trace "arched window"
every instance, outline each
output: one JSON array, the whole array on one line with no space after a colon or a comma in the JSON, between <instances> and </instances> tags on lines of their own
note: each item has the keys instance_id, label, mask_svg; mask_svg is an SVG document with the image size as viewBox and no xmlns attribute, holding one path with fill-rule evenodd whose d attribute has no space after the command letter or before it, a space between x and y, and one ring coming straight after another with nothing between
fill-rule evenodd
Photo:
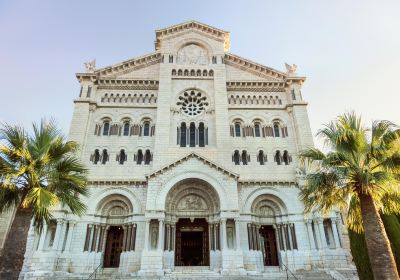
<instances>
[{"instance_id":1,"label":"arched window","mask_svg":"<svg viewBox=\"0 0 400 280\"><path fill-rule=\"evenodd\" d=\"M284 165L289 165L290 159L288 152L288 151L285 150L283 153L283 162L286 164Z\"/></svg>"},{"instance_id":2,"label":"arched window","mask_svg":"<svg viewBox=\"0 0 400 280\"><path fill-rule=\"evenodd\" d=\"M100 161L100 154L98 149L96 149L94 153L93 159L93 163L96 164Z\"/></svg>"},{"instance_id":3,"label":"arched window","mask_svg":"<svg viewBox=\"0 0 400 280\"><path fill-rule=\"evenodd\" d=\"M203 76L207 76L207 70L203 70Z\"/></svg>"},{"instance_id":4,"label":"arched window","mask_svg":"<svg viewBox=\"0 0 400 280\"><path fill-rule=\"evenodd\" d=\"M178 76L182 76L182 70L180 68L178 71Z\"/></svg>"},{"instance_id":5,"label":"arched window","mask_svg":"<svg viewBox=\"0 0 400 280\"><path fill-rule=\"evenodd\" d=\"M150 124L147 120L145 123L144 121L143 128L143 136L149 136L150 134Z\"/></svg>"},{"instance_id":6,"label":"arched window","mask_svg":"<svg viewBox=\"0 0 400 280\"><path fill-rule=\"evenodd\" d=\"M193 68L190 72L190 76L195 76L195 71Z\"/></svg>"},{"instance_id":7,"label":"arched window","mask_svg":"<svg viewBox=\"0 0 400 280\"><path fill-rule=\"evenodd\" d=\"M129 134L130 127L130 123L128 121L124 123L123 130L123 134L124 136L128 136Z\"/></svg>"},{"instance_id":8,"label":"arched window","mask_svg":"<svg viewBox=\"0 0 400 280\"><path fill-rule=\"evenodd\" d=\"M197 70L197 76L201 76L201 70Z\"/></svg>"},{"instance_id":9,"label":"arched window","mask_svg":"<svg viewBox=\"0 0 400 280\"><path fill-rule=\"evenodd\" d=\"M176 76L176 70L174 68L172 71L172 76Z\"/></svg>"},{"instance_id":10,"label":"arched window","mask_svg":"<svg viewBox=\"0 0 400 280\"><path fill-rule=\"evenodd\" d=\"M209 75L211 78L214 74L214 71L212 70L209 71Z\"/></svg>"},{"instance_id":11,"label":"arched window","mask_svg":"<svg viewBox=\"0 0 400 280\"><path fill-rule=\"evenodd\" d=\"M276 151L275 156L275 160L279 166L280 164L281 166L281 154L279 150L277 151Z\"/></svg>"},{"instance_id":12,"label":"arched window","mask_svg":"<svg viewBox=\"0 0 400 280\"><path fill-rule=\"evenodd\" d=\"M145 165L149 165L152 160L152 156L150 150L146 150L144 157L144 163Z\"/></svg>"},{"instance_id":13,"label":"arched window","mask_svg":"<svg viewBox=\"0 0 400 280\"><path fill-rule=\"evenodd\" d=\"M189 137L189 146L191 147L195 147L196 143L195 139L196 133L196 129L195 124L193 121L191 124L190 122Z\"/></svg>"},{"instance_id":14,"label":"arched window","mask_svg":"<svg viewBox=\"0 0 400 280\"><path fill-rule=\"evenodd\" d=\"M242 152L242 161L243 165L247 165L249 160L249 158L247 153L244 149Z\"/></svg>"},{"instance_id":15,"label":"arched window","mask_svg":"<svg viewBox=\"0 0 400 280\"><path fill-rule=\"evenodd\" d=\"M265 163L265 159L266 161L264 154L265 153L261 150L260 150L257 156L258 162L261 164L259 165L264 165Z\"/></svg>"},{"instance_id":16,"label":"arched window","mask_svg":"<svg viewBox=\"0 0 400 280\"><path fill-rule=\"evenodd\" d=\"M184 76L188 76L189 75L189 71L188 70L184 70Z\"/></svg>"},{"instance_id":17,"label":"arched window","mask_svg":"<svg viewBox=\"0 0 400 280\"><path fill-rule=\"evenodd\" d=\"M180 146L182 147L186 147L186 123L182 122L181 124L180 133Z\"/></svg>"},{"instance_id":18,"label":"arched window","mask_svg":"<svg viewBox=\"0 0 400 280\"><path fill-rule=\"evenodd\" d=\"M117 162L118 161L120 165L123 165L124 163L127 159L127 157L124 149L120 150L120 152L117 158Z\"/></svg>"},{"instance_id":19,"label":"arched window","mask_svg":"<svg viewBox=\"0 0 400 280\"><path fill-rule=\"evenodd\" d=\"M236 137L240 137L241 135L241 126L239 122L236 122L235 125L235 135Z\"/></svg>"},{"instance_id":20,"label":"arched window","mask_svg":"<svg viewBox=\"0 0 400 280\"><path fill-rule=\"evenodd\" d=\"M199 125L199 130L198 128L199 134L199 147L205 147L205 131L204 124L202 121Z\"/></svg>"},{"instance_id":21,"label":"arched window","mask_svg":"<svg viewBox=\"0 0 400 280\"><path fill-rule=\"evenodd\" d=\"M104 164L108 161L108 157L109 157L106 149L104 149L102 153L102 158L101 163Z\"/></svg>"},{"instance_id":22,"label":"arched window","mask_svg":"<svg viewBox=\"0 0 400 280\"><path fill-rule=\"evenodd\" d=\"M275 122L273 128L274 126L274 137L279 137L280 135L279 127L279 123L277 122Z\"/></svg>"},{"instance_id":23,"label":"arched window","mask_svg":"<svg viewBox=\"0 0 400 280\"><path fill-rule=\"evenodd\" d=\"M255 137L260 137L261 133L260 132L260 125L259 123L255 123L254 127Z\"/></svg>"},{"instance_id":24,"label":"arched window","mask_svg":"<svg viewBox=\"0 0 400 280\"><path fill-rule=\"evenodd\" d=\"M110 125L111 124L107 121L106 120L103 124L103 135L109 135Z\"/></svg>"},{"instance_id":25,"label":"arched window","mask_svg":"<svg viewBox=\"0 0 400 280\"><path fill-rule=\"evenodd\" d=\"M137 156L137 160L136 161L138 165L141 165L143 160L143 155L142 150L138 150Z\"/></svg>"},{"instance_id":26,"label":"arched window","mask_svg":"<svg viewBox=\"0 0 400 280\"><path fill-rule=\"evenodd\" d=\"M234 153L233 158L233 162L236 164L234 165L239 165L240 163L240 155L238 150L235 150Z\"/></svg>"}]
</instances>

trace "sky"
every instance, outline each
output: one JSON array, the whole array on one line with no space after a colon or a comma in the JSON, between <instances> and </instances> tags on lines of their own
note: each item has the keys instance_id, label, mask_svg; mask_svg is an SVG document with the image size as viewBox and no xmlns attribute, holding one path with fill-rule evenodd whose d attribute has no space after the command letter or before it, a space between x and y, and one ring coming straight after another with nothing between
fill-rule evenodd
<instances>
[{"instance_id":1,"label":"sky","mask_svg":"<svg viewBox=\"0 0 400 280\"><path fill-rule=\"evenodd\" d=\"M303 98L309 103L308 109L311 127L314 134L326 123L334 119L337 115L353 110L362 116L367 125L372 120L386 119L400 125L400 0L368 1L321 1L266 1L247 0L243 1L182 1L148 0L144 1L40 0L32 1L0 0L0 121L29 127L32 122L38 122L42 118L54 118L64 133L68 133L73 110L73 100L79 95L79 84L74 74L84 71L84 62L95 58L99 68L153 52L154 48L155 30L190 20L195 20L230 32L230 52L284 72L284 62L297 64L299 75L308 77L302 89Z\"/></svg>"}]
</instances>

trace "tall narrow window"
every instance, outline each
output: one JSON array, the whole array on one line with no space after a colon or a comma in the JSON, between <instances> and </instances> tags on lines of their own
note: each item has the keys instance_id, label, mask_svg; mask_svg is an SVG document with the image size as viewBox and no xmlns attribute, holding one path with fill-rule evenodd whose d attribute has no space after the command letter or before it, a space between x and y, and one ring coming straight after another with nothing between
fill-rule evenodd
<instances>
[{"instance_id":1,"label":"tall narrow window","mask_svg":"<svg viewBox=\"0 0 400 280\"><path fill-rule=\"evenodd\" d=\"M108 160L108 154L106 149L104 149L102 153L102 162L100 163L105 164Z\"/></svg>"},{"instance_id":2,"label":"tall narrow window","mask_svg":"<svg viewBox=\"0 0 400 280\"><path fill-rule=\"evenodd\" d=\"M186 123L182 122L181 124L180 133L180 146L182 147L186 147Z\"/></svg>"},{"instance_id":3,"label":"tall narrow window","mask_svg":"<svg viewBox=\"0 0 400 280\"><path fill-rule=\"evenodd\" d=\"M248 159L247 152L246 151L242 151L242 161L243 165L247 165L248 163Z\"/></svg>"},{"instance_id":4,"label":"tall narrow window","mask_svg":"<svg viewBox=\"0 0 400 280\"><path fill-rule=\"evenodd\" d=\"M255 137L260 137L260 126L257 122L254 127Z\"/></svg>"},{"instance_id":5,"label":"tall narrow window","mask_svg":"<svg viewBox=\"0 0 400 280\"><path fill-rule=\"evenodd\" d=\"M118 159L119 164L123 165L126 160L126 154L124 149L120 150L120 151Z\"/></svg>"},{"instance_id":6,"label":"tall narrow window","mask_svg":"<svg viewBox=\"0 0 400 280\"><path fill-rule=\"evenodd\" d=\"M143 159L143 155L142 150L138 150L137 157L137 163L138 165L142 164Z\"/></svg>"},{"instance_id":7,"label":"tall narrow window","mask_svg":"<svg viewBox=\"0 0 400 280\"><path fill-rule=\"evenodd\" d=\"M150 134L150 124L149 122L145 122L143 128L143 136L149 136Z\"/></svg>"},{"instance_id":8,"label":"tall narrow window","mask_svg":"<svg viewBox=\"0 0 400 280\"><path fill-rule=\"evenodd\" d=\"M191 124L190 122L189 138L189 146L191 147L195 147L195 133L196 127L195 129L195 124L193 121Z\"/></svg>"},{"instance_id":9,"label":"tall narrow window","mask_svg":"<svg viewBox=\"0 0 400 280\"><path fill-rule=\"evenodd\" d=\"M144 157L144 163L145 165L149 165L152 159L152 156L150 150L146 150Z\"/></svg>"},{"instance_id":10,"label":"tall narrow window","mask_svg":"<svg viewBox=\"0 0 400 280\"><path fill-rule=\"evenodd\" d=\"M236 137L240 137L241 135L241 128L240 123L235 123L235 135Z\"/></svg>"},{"instance_id":11,"label":"tall narrow window","mask_svg":"<svg viewBox=\"0 0 400 280\"><path fill-rule=\"evenodd\" d=\"M91 88L91 86L88 86L87 95L88 99L91 95L92 86Z\"/></svg>"},{"instance_id":12,"label":"tall narrow window","mask_svg":"<svg viewBox=\"0 0 400 280\"><path fill-rule=\"evenodd\" d=\"M259 151L258 156L258 160L260 164L260 165L264 165L265 163L264 155L263 151Z\"/></svg>"},{"instance_id":13,"label":"tall narrow window","mask_svg":"<svg viewBox=\"0 0 400 280\"><path fill-rule=\"evenodd\" d=\"M277 151L276 151L275 156L275 160L279 166L280 164L281 166L281 154L279 150Z\"/></svg>"},{"instance_id":14,"label":"tall narrow window","mask_svg":"<svg viewBox=\"0 0 400 280\"><path fill-rule=\"evenodd\" d=\"M292 100L296 100L295 91L294 89L291 90Z\"/></svg>"},{"instance_id":15,"label":"tall narrow window","mask_svg":"<svg viewBox=\"0 0 400 280\"><path fill-rule=\"evenodd\" d=\"M103 127L103 135L109 135L110 125L110 123L108 122L104 122Z\"/></svg>"},{"instance_id":16,"label":"tall narrow window","mask_svg":"<svg viewBox=\"0 0 400 280\"><path fill-rule=\"evenodd\" d=\"M283 162L286 164L284 165L289 165L289 156L288 151L285 150L283 154Z\"/></svg>"},{"instance_id":17,"label":"tall narrow window","mask_svg":"<svg viewBox=\"0 0 400 280\"><path fill-rule=\"evenodd\" d=\"M93 163L96 164L100 161L100 154L98 149L96 149L94 154Z\"/></svg>"},{"instance_id":18,"label":"tall narrow window","mask_svg":"<svg viewBox=\"0 0 400 280\"><path fill-rule=\"evenodd\" d=\"M279 137L280 135L279 128L279 124L278 123L274 123L274 137Z\"/></svg>"},{"instance_id":19,"label":"tall narrow window","mask_svg":"<svg viewBox=\"0 0 400 280\"><path fill-rule=\"evenodd\" d=\"M199 147L204 147L205 145L205 133L204 124L202 121L199 125Z\"/></svg>"},{"instance_id":20,"label":"tall narrow window","mask_svg":"<svg viewBox=\"0 0 400 280\"><path fill-rule=\"evenodd\" d=\"M234 165L239 165L240 163L240 155L238 150L235 150L234 153L233 158L233 162L236 164Z\"/></svg>"},{"instance_id":21,"label":"tall narrow window","mask_svg":"<svg viewBox=\"0 0 400 280\"><path fill-rule=\"evenodd\" d=\"M124 136L128 136L129 134L130 128L130 124L129 122L125 122L124 125L123 130L123 134Z\"/></svg>"}]
</instances>

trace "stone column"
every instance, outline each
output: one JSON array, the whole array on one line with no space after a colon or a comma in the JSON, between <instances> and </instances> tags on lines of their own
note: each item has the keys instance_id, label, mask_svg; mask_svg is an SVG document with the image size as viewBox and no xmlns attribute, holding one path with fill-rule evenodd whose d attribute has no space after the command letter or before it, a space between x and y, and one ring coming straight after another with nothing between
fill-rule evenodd
<instances>
[{"instance_id":1,"label":"stone column","mask_svg":"<svg viewBox=\"0 0 400 280\"><path fill-rule=\"evenodd\" d=\"M281 250L280 245L279 239L279 235L278 231L277 224L273 224L272 227L273 227L275 231L276 245L277 243L278 257L279 255L279 251Z\"/></svg>"},{"instance_id":2,"label":"stone column","mask_svg":"<svg viewBox=\"0 0 400 280\"><path fill-rule=\"evenodd\" d=\"M145 233L144 246L144 250L149 250L149 239L150 235L149 232L150 224L150 220L145 220Z\"/></svg>"},{"instance_id":3,"label":"stone column","mask_svg":"<svg viewBox=\"0 0 400 280\"><path fill-rule=\"evenodd\" d=\"M294 250L293 242L292 237L292 228L290 223L289 223L287 224L286 224L288 236L289 242L291 249L292 250Z\"/></svg>"},{"instance_id":4,"label":"stone column","mask_svg":"<svg viewBox=\"0 0 400 280\"><path fill-rule=\"evenodd\" d=\"M221 219L221 238L222 243L221 250L226 250L227 248L227 244L226 227L226 219Z\"/></svg>"},{"instance_id":5,"label":"stone column","mask_svg":"<svg viewBox=\"0 0 400 280\"><path fill-rule=\"evenodd\" d=\"M172 231L171 246L171 250L174 251L175 251L175 244L176 232L175 228L176 226L174 223L172 226L171 224Z\"/></svg>"},{"instance_id":6,"label":"stone column","mask_svg":"<svg viewBox=\"0 0 400 280\"><path fill-rule=\"evenodd\" d=\"M323 249L327 248L327 244L325 234L323 225L323 221L322 219L318 219L317 224L318 222L319 237L320 235L321 245L321 249Z\"/></svg>"},{"instance_id":7,"label":"stone column","mask_svg":"<svg viewBox=\"0 0 400 280\"><path fill-rule=\"evenodd\" d=\"M333 235L335 244L335 248L340 248L341 246L341 244L339 239L337 226L336 221L337 219L335 218L331 218L331 220Z\"/></svg>"},{"instance_id":8,"label":"stone column","mask_svg":"<svg viewBox=\"0 0 400 280\"><path fill-rule=\"evenodd\" d=\"M45 224L43 225L40 238L38 248L39 251L43 251L46 238L48 229L48 227L47 223L43 223Z\"/></svg>"},{"instance_id":9,"label":"stone column","mask_svg":"<svg viewBox=\"0 0 400 280\"><path fill-rule=\"evenodd\" d=\"M62 251L64 243L66 236L65 237L67 227L67 223L68 222L64 221L63 222L62 230L61 230L59 243L57 247L57 251L60 252Z\"/></svg>"},{"instance_id":10,"label":"stone column","mask_svg":"<svg viewBox=\"0 0 400 280\"><path fill-rule=\"evenodd\" d=\"M157 220L159 221L158 236L158 240L157 249L161 251L163 250L163 240L164 242L163 235L163 220L161 219Z\"/></svg>"},{"instance_id":11,"label":"stone column","mask_svg":"<svg viewBox=\"0 0 400 280\"><path fill-rule=\"evenodd\" d=\"M281 224L278 226L280 230L280 234L282 238L283 250L285 251L287 250L286 245L286 238L284 230L284 226L285 225Z\"/></svg>"},{"instance_id":12,"label":"stone column","mask_svg":"<svg viewBox=\"0 0 400 280\"><path fill-rule=\"evenodd\" d=\"M67 238L65 249L65 251L70 251L71 247L73 233L75 225L76 222L74 221L70 221L69 224L69 228Z\"/></svg>"},{"instance_id":13,"label":"stone column","mask_svg":"<svg viewBox=\"0 0 400 280\"><path fill-rule=\"evenodd\" d=\"M309 238L310 248L311 250L315 250L316 249L315 244L314 236L312 228L312 220L307 220L306 223L308 236Z\"/></svg>"},{"instance_id":14,"label":"stone column","mask_svg":"<svg viewBox=\"0 0 400 280\"><path fill-rule=\"evenodd\" d=\"M235 232L236 246L236 250L240 250L241 249L240 242L240 234L239 229L240 231L239 226L239 219L235 219Z\"/></svg>"},{"instance_id":15,"label":"stone column","mask_svg":"<svg viewBox=\"0 0 400 280\"><path fill-rule=\"evenodd\" d=\"M59 219L58 218L57 223L56 230L52 248L53 251L57 251L58 245L61 238L61 234L63 225L63 220Z\"/></svg>"}]
</instances>

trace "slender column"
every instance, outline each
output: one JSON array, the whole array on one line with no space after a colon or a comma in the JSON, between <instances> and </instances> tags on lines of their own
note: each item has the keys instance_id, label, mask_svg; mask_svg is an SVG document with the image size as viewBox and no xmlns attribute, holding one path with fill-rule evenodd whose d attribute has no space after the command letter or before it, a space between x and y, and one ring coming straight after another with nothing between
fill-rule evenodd
<instances>
[{"instance_id":1,"label":"slender column","mask_svg":"<svg viewBox=\"0 0 400 280\"><path fill-rule=\"evenodd\" d=\"M278 231L277 226L278 225L274 224L271 226L274 228L276 241L277 247L277 248L278 254L281 249L280 248L279 235Z\"/></svg>"},{"instance_id":2,"label":"slender column","mask_svg":"<svg viewBox=\"0 0 400 280\"><path fill-rule=\"evenodd\" d=\"M218 245L219 245L219 241L217 240L218 236L217 232L218 228L218 224L216 223L214 223L213 232L214 230L213 234L214 242L214 247L215 251L220 249Z\"/></svg>"},{"instance_id":3,"label":"slender column","mask_svg":"<svg viewBox=\"0 0 400 280\"><path fill-rule=\"evenodd\" d=\"M343 247L343 239L342 232L343 228L342 223L340 218L336 218L335 222L338 233L338 235L341 247Z\"/></svg>"},{"instance_id":4,"label":"slender column","mask_svg":"<svg viewBox=\"0 0 400 280\"><path fill-rule=\"evenodd\" d=\"M131 243L132 227L132 226L130 223L127 227L127 234L126 249L125 251L130 251Z\"/></svg>"},{"instance_id":5,"label":"slender column","mask_svg":"<svg viewBox=\"0 0 400 280\"><path fill-rule=\"evenodd\" d=\"M60 252L61 252L64 244L65 238L66 240L66 238L65 234L66 236L67 222L65 221L63 221L63 224L62 229L60 235L60 239L57 247L57 251Z\"/></svg>"},{"instance_id":6,"label":"slender column","mask_svg":"<svg viewBox=\"0 0 400 280\"><path fill-rule=\"evenodd\" d=\"M145 235L144 250L149 250L149 241L150 233L149 235L150 222L151 221L147 220L145 222Z\"/></svg>"},{"instance_id":7,"label":"slender column","mask_svg":"<svg viewBox=\"0 0 400 280\"><path fill-rule=\"evenodd\" d=\"M176 226L174 223L172 226L172 231L171 246L172 246L171 249L173 251L175 251L175 242L176 238L175 240L176 236Z\"/></svg>"},{"instance_id":8,"label":"slender column","mask_svg":"<svg viewBox=\"0 0 400 280\"><path fill-rule=\"evenodd\" d=\"M307 220L306 224L307 228L308 235L309 239L310 249L312 250L316 249L315 244L314 236L312 228L312 220Z\"/></svg>"},{"instance_id":9,"label":"slender column","mask_svg":"<svg viewBox=\"0 0 400 280\"><path fill-rule=\"evenodd\" d=\"M45 240L47 235L48 227L47 223L43 223L45 224L43 225L40 238L38 248L39 251L43 251L44 247Z\"/></svg>"},{"instance_id":10,"label":"slender column","mask_svg":"<svg viewBox=\"0 0 400 280\"><path fill-rule=\"evenodd\" d=\"M69 223L69 227L67 239L65 249L65 251L70 251L71 247L72 238L74 229L76 222L74 221L70 221Z\"/></svg>"},{"instance_id":11,"label":"slender column","mask_svg":"<svg viewBox=\"0 0 400 280\"><path fill-rule=\"evenodd\" d=\"M163 248L163 241L164 241L162 237L163 237L163 220L161 219L159 219L159 223L158 240L157 249L160 250L164 249Z\"/></svg>"},{"instance_id":12,"label":"slender column","mask_svg":"<svg viewBox=\"0 0 400 280\"><path fill-rule=\"evenodd\" d=\"M221 250L225 250L227 249L226 226L226 219L221 219L221 232L222 246Z\"/></svg>"},{"instance_id":13,"label":"slender column","mask_svg":"<svg viewBox=\"0 0 400 280\"><path fill-rule=\"evenodd\" d=\"M59 219L58 218L57 223L55 235L55 238L53 242L52 250L57 250L58 246L61 236L62 229L63 225L63 220Z\"/></svg>"},{"instance_id":14,"label":"slender column","mask_svg":"<svg viewBox=\"0 0 400 280\"><path fill-rule=\"evenodd\" d=\"M280 233L282 238L283 250L285 250L286 252L287 248L286 243L286 239L284 229L285 231L284 226L283 224L280 224L280 230L281 232Z\"/></svg>"},{"instance_id":15,"label":"slender column","mask_svg":"<svg viewBox=\"0 0 400 280\"><path fill-rule=\"evenodd\" d=\"M239 225L239 219L235 219L235 228L236 246L236 250L240 250L241 249L240 242L240 234L239 230L240 232Z\"/></svg>"},{"instance_id":16,"label":"slender column","mask_svg":"<svg viewBox=\"0 0 400 280\"><path fill-rule=\"evenodd\" d=\"M136 224L134 224L133 223L132 228L131 243L130 250L133 251L135 250L136 237L136 233L137 229Z\"/></svg>"},{"instance_id":17,"label":"slender column","mask_svg":"<svg viewBox=\"0 0 400 280\"><path fill-rule=\"evenodd\" d=\"M289 223L286 225L287 229L288 238L291 250L294 250L293 242L292 237L292 229L290 223Z\"/></svg>"},{"instance_id":18,"label":"slender column","mask_svg":"<svg viewBox=\"0 0 400 280\"><path fill-rule=\"evenodd\" d=\"M127 226L125 225L122 226L123 230L123 240L122 251L126 251L127 235Z\"/></svg>"},{"instance_id":19,"label":"slender column","mask_svg":"<svg viewBox=\"0 0 400 280\"><path fill-rule=\"evenodd\" d=\"M331 218L331 220L333 235L335 244L335 248L340 248L341 246L340 239L339 241L338 231L336 223L336 218Z\"/></svg>"},{"instance_id":20,"label":"slender column","mask_svg":"<svg viewBox=\"0 0 400 280\"><path fill-rule=\"evenodd\" d=\"M318 224L318 228L321 241L321 248L325 249L326 247L327 249L327 245L324 229L323 224L323 220L321 219L320 218L317 222Z\"/></svg>"}]
</instances>

